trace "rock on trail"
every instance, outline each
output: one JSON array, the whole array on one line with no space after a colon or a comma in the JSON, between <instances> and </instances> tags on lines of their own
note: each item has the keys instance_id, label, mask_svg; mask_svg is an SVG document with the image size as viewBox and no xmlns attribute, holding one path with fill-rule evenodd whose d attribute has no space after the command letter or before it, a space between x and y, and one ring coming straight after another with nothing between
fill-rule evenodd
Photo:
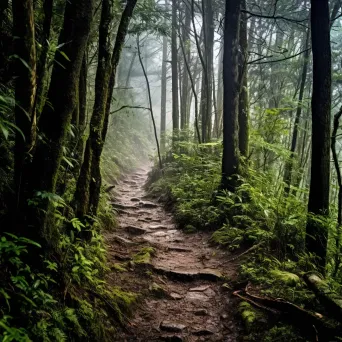
<instances>
[{"instance_id":1,"label":"rock on trail","mask_svg":"<svg viewBox=\"0 0 342 342\"><path fill-rule=\"evenodd\" d=\"M113 267L108 280L114 286L119 286L126 290L140 294L140 299L126 330L120 332L112 339L119 342L182 341L192 342L199 341L238 341L238 329L233 314L233 299L223 284L233 280L236 274L237 264L228 262L227 252L214 248L208 244L210 235L205 233L186 234L177 228L170 214L166 212L161 204L149 198L144 189L150 167L146 166L139 169L118 182L115 188L115 199L112 203L114 209L118 211L118 219L119 227L113 232L107 234L106 239L109 249L110 260L112 264L121 264L123 268Z\"/></svg>"}]
</instances>

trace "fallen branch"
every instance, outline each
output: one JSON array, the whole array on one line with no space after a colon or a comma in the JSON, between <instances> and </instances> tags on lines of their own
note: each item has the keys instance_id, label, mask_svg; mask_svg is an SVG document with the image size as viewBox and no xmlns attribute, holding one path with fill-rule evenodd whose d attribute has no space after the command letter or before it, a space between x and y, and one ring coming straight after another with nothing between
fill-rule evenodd
<instances>
[{"instance_id":1,"label":"fallen branch","mask_svg":"<svg viewBox=\"0 0 342 342\"><path fill-rule=\"evenodd\" d=\"M320 337L319 341L330 341L341 334L341 326L336 327L325 317L318 313L313 313L283 299L279 298L275 299L273 298L261 297L250 294L246 289L245 291L239 290L232 294L244 300L257 307L270 312L279 312L284 318L303 331L312 338L316 339L318 334Z\"/></svg>"},{"instance_id":2,"label":"fallen branch","mask_svg":"<svg viewBox=\"0 0 342 342\"><path fill-rule=\"evenodd\" d=\"M111 112L110 114L113 114L122 110L123 109L127 108L136 109L143 109L151 111L151 109L147 107L137 106L123 105L125 106L123 106L118 109Z\"/></svg>"},{"instance_id":3,"label":"fallen branch","mask_svg":"<svg viewBox=\"0 0 342 342\"><path fill-rule=\"evenodd\" d=\"M304 275L304 279L310 290L312 290L321 304L331 316L340 322L342 322L342 308L341 304L342 302L342 298L332 291L327 283L321 278L318 275L312 274L308 275Z\"/></svg>"},{"instance_id":4,"label":"fallen branch","mask_svg":"<svg viewBox=\"0 0 342 342\"><path fill-rule=\"evenodd\" d=\"M228 262L231 262L236 260L245 255L261 246L264 242L265 241L261 241L261 242L255 245L253 245L253 246L242 253L228 260Z\"/></svg>"}]
</instances>

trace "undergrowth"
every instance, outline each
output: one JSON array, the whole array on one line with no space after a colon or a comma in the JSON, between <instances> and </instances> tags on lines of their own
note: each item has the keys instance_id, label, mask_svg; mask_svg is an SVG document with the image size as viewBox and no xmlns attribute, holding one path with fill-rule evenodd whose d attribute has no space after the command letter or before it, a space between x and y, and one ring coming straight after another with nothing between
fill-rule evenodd
<instances>
[{"instance_id":1,"label":"undergrowth","mask_svg":"<svg viewBox=\"0 0 342 342\"><path fill-rule=\"evenodd\" d=\"M283 196L283 185L274 172L263 172L260 168L256 171L251 162L243 162L243 175L239 179L239 186L235 193L227 191L218 191L221 178L221 143L197 144L189 142L182 142L173 150L178 152L164 158L164 177L154 177L156 172L151 174L149 188L150 193L161 198L173 210L178 226L188 232L205 229L212 231L211 242L238 255L246 250L245 256L241 260L239 279L252 283L261 295L284 299L313 310L317 308L317 302L313 293L308 290L302 278L306 272L317 271L313 256L304 253L305 229L307 214L305 197L308 191L294 187L287 197ZM245 304L238 310L245 321L248 334L247 340L253 341L290 340L295 331L278 323L260 332L258 328L264 320L257 309ZM327 229L334 231L333 220L319 217L313 218L322 221ZM341 287L336 280L329 278L329 284L335 292L342 294ZM328 270L332 270L332 264L328 264ZM332 249L332 241L328 247Z\"/></svg>"},{"instance_id":2,"label":"undergrowth","mask_svg":"<svg viewBox=\"0 0 342 342\"><path fill-rule=\"evenodd\" d=\"M43 255L41 248L36 242L7 233L2 236L0 242L0 309L1 313L0 324L0 341L79 341L110 340L118 327L124 323L125 319L136 299L136 294L127 293L118 288L110 288L105 281L105 276L108 271L106 249L101 231L104 227L103 222L108 220L110 215L103 206L103 200L99 218L92 227L86 227L76 218L69 219L61 214L66 205L61 198L53 197L55 201L60 201L59 209L54 212L61 232L58 244L53 254ZM27 261L28 254L35 252L41 266L37 268L30 267ZM84 230L90 231L91 235L90 241L81 240L80 235ZM102 215L108 218L103 220Z\"/></svg>"}]
</instances>

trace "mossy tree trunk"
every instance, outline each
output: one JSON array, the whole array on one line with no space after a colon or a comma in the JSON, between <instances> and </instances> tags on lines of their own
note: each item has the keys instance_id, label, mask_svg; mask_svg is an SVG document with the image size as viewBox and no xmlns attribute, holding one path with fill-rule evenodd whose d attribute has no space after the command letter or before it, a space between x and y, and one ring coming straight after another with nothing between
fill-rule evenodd
<instances>
[{"instance_id":1,"label":"mossy tree trunk","mask_svg":"<svg viewBox=\"0 0 342 342\"><path fill-rule=\"evenodd\" d=\"M124 11L123 11L117 33L113 52L111 56L109 51L110 45L108 41L109 37L110 22L112 21L112 9L111 0L104 0L102 6L102 10L100 26L100 46L98 60L99 58L95 86L95 102L92 116L90 124L90 134L86 144L85 152L80 174L75 194L75 204L77 216L82 218L86 215L96 215L100 198L101 180L100 162L108 126L111 100L113 93L115 82L116 72L120 56L126 37L131 16L137 0L132 0L128 1Z\"/></svg>"},{"instance_id":2,"label":"mossy tree trunk","mask_svg":"<svg viewBox=\"0 0 342 342\"><path fill-rule=\"evenodd\" d=\"M21 206L25 201L24 197L26 178L26 168L30 161L30 153L35 142L36 132L36 116L34 106L36 91L36 61L35 34L33 4L32 0L12 0L13 26L13 36L16 37L14 44L14 52L16 56L15 67L15 99L16 103L15 108L15 123L17 127L21 132L16 131L14 155L15 160L14 173L14 179L17 210L21 211Z\"/></svg>"},{"instance_id":3,"label":"mossy tree trunk","mask_svg":"<svg viewBox=\"0 0 342 342\"><path fill-rule=\"evenodd\" d=\"M41 111L44 105L44 101L45 85L47 72L46 63L48 55L49 47L49 43L53 10L53 4L54 0L45 0L43 6L44 19L43 22L42 32L40 36L41 51L39 57L37 65L37 88L36 105L35 107L38 112L38 116Z\"/></svg>"},{"instance_id":4,"label":"mossy tree trunk","mask_svg":"<svg viewBox=\"0 0 342 342\"><path fill-rule=\"evenodd\" d=\"M109 121L111 102L113 95L117 70L121 54L128 31L129 24L132 17L135 6L136 6L137 0L128 0L121 17L116 36L115 44L113 50L111 62L111 70L105 113L102 129L101 139L97 146L92 162L91 171L90 198L89 209L90 215L96 215L100 197L101 183L100 161L107 133Z\"/></svg>"},{"instance_id":5,"label":"mossy tree trunk","mask_svg":"<svg viewBox=\"0 0 342 342\"><path fill-rule=\"evenodd\" d=\"M226 3L225 19L224 38L223 76L224 91L223 102L223 145L222 170L221 189L225 189L231 191L235 191L237 180L235 176L239 171L240 166L239 151L238 128L238 111L239 93L238 76L239 32L240 8L241 0L232 0Z\"/></svg>"},{"instance_id":6,"label":"mossy tree trunk","mask_svg":"<svg viewBox=\"0 0 342 342\"><path fill-rule=\"evenodd\" d=\"M88 37L90 32L95 0L76 0L66 3L63 26L59 38L59 44L64 44L62 48L63 54L57 52L55 58L50 85L48 93L48 101L45 105L42 112L39 123L40 134L42 139L37 145L36 152L33 159L30 183L32 197L38 191L42 192L55 193L56 189L57 177L63 154L63 147L66 142L66 133L71 121L72 114L75 108L77 101L76 97L83 57L87 46ZM40 211L34 211L29 219L30 223L34 228L31 228L32 231L44 236L45 240L53 239L52 235L53 224L47 225L47 213ZM49 204L45 203L43 209L47 209ZM67 60L63 55L67 55Z\"/></svg>"},{"instance_id":7,"label":"mossy tree trunk","mask_svg":"<svg viewBox=\"0 0 342 342\"><path fill-rule=\"evenodd\" d=\"M93 163L94 154L98 152L98 145L101 144L102 135L102 130L106 107L109 81L111 70L110 34L110 30L113 17L113 4L112 0L102 0L102 6L101 17L99 27L99 39L98 62L95 83L95 100L90 125L89 136L86 145L85 157L78 180L75 196L75 206L77 216L82 218L89 213L89 207L90 195L89 191L90 183L92 182L91 177L92 172L91 167Z\"/></svg>"},{"instance_id":8,"label":"mossy tree trunk","mask_svg":"<svg viewBox=\"0 0 342 342\"><path fill-rule=\"evenodd\" d=\"M328 0L311 0L311 34L313 65L313 77L312 100L311 106L312 110L312 135L311 176L308 209L309 215L306 228L306 245L307 251L314 254L319 258L318 263L323 272L326 264L327 242L328 236L327 226L312 218L311 214L328 216L329 212L330 172L330 163L331 97L331 57L330 34L329 4Z\"/></svg>"}]
</instances>

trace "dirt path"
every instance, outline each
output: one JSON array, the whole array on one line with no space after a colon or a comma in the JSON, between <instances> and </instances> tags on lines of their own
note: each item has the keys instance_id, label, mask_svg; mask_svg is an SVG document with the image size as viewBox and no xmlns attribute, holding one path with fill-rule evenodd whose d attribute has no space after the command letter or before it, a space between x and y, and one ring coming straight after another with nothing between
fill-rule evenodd
<instances>
[{"instance_id":1,"label":"dirt path","mask_svg":"<svg viewBox=\"0 0 342 342\"><path fill-rule=\"evenodd\" d=\"M107 241L110 247L111 260L115 265L110 276L113 283L131 291L140 293L142 299L135 311L127 332L123 332L115 341L189 341L237 341L238 330L234 321L230 292L224 284L235 278L237 264L227 264L228 257L225 252L211 247L208 243L208 235L202 233L186 234L176 228L171 215L156 201L147 199L143 186L147 180L149 168L144 167L129 175L118 184L112 192L114 206L119 210L119 229L107 235ZM149 251L153 254L149 261Z\"/></svg>"}]
</instances>

